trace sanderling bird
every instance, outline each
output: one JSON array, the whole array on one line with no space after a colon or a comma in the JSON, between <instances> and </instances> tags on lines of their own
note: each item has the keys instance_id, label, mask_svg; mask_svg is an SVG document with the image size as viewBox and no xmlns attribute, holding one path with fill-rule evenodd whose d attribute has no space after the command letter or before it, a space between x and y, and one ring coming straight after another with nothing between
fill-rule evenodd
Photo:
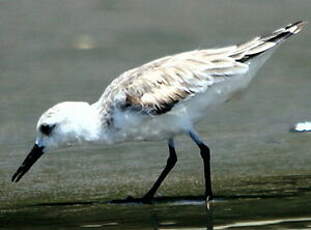
<instances>
[{"instance_id":1,"label":"sanderling bird","mask_svg":"<svg viewBox=\"0 0 311 230\"><path fill-rule=\"evenodd\" d=\"M36 126L37 134L34 146L22 164L12 177L12 182L18 182L31 167L43 154L64 146L91 143L113 144L126 141L141 140L159 140L164 139L168 141L169 153L166 166L149 191L139 200L143 202L150 202L162 182L177 162L177 158L174 143L174 137L179 134L187 134L198 146L203 160L205 184L205 193L204 197L206 201L213 199L210 169L210 149L195 130L194 126L201 118L206 116L206 112L209 107L227 101L235 93L246 87L252 79L258 69L268 58L276 46L292 35L301 31L305 23L302 20L279 29L269 34L259 36L245 43L222 48L197 50L164 57L127 71L111 82L97 102L90 104L86 102L64 102L57 104L42 114Z\"/></svg>"}]
</instances>

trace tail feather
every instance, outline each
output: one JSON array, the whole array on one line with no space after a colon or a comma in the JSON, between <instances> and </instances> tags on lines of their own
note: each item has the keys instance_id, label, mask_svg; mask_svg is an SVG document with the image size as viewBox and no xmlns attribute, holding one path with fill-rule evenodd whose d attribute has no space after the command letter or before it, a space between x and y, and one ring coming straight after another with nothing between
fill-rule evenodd
<instances>
[{"instance_id":1,"label":"tail feather","mask_svg":"<svg viewBox=\"0 0 311 230\"><path fill-rule=\"evenodd\" d=\"M269 50L284 41L291 36L301 31L306 23L306 22L302 21L298 21L298 22L291 24L290 24L271 33L257 37L250 41L242 44L238 45L236 51L231 55L230 56L241 62L245 62Z\"/></svg>"},{"instance_id":2,"label":"tail feather","mask_svg":"<svg viewBox=\"0 0 311 230\"><path fill-rule=\"evenodd\" d=\"M298 22L291 24L288 25L275 31L270 34L265 35L261 36L261 39L266 42L271 42L278 43L286 39L292 35L296 34L301 31L304 26L307 23L303 21L298 21Z\"/></svg>"}]
</instances>

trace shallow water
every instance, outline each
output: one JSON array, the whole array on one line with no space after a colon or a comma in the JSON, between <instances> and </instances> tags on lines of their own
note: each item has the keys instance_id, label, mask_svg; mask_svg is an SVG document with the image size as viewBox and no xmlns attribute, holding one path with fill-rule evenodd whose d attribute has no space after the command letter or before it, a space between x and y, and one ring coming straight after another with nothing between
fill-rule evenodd
<instances>
[{"instance_id":1,"label":"shallow water","mask_svg":"<svg viewBox=\"0 0 311 230\"><path fill-rule=\"evenodd\" d=\"M252 198L216 199L207 210L203 202L196 200L180 200L172 202L167 200L163 201L157 201L152 205L128 204L113 204L96 202L87 204L79 203L55 203L43 204L38 203L23 207L16 207L15 209L3 210L0 215L2 218L2 228L7 229L15 228L32 229L121 229L235 229L309 229L311 225L310 204L310 196L292 197L291 196L280 198Z\"/></svg>"},{"instance_id":2,"label":"shallow water","mask_svg":"<svg viewBox=\"0 0 311 230\"><path fill-rule=\"evenodd\" d=\"M212 150L213 184L217 200L206 213L203 202L192 202L193 197L197 198L203 192L202 165L196 146L185 136L177 137L178 164L159 190L158 196L167 198L152 205L107 204L110 200L142 195L151 185L165 164L168 152L165 142L127 143L115 146L91 146L61 150L56 153L46 154L18 184L11 184L10 178L33 144L37 119L43 111L58 102L68 100L96 101L110 81L125 70L162 56L193 49L226 45L247 40L261 33L269 32L279 27L301 19L311 21L309 0L292 1L288 0L252 1L241 0L193 1L114 1L89 0L47 1L24 0L20 1L1 1L0 6L0 96L0 228L7 229L47 228L54 229L74 228L135 229L204 229L208 228L221 229L226 225L240 229L302 229L311 227L310 195L311 181L310 133L288 133L290 126L299 121L310 120L310 76L311 70L310 25L300 34L286 42L263 67L244 95L208 113L206 118L198 126L198 131L208 142ZM250 222L244 228L240 223Z\"/></svg>"}]
</instances>

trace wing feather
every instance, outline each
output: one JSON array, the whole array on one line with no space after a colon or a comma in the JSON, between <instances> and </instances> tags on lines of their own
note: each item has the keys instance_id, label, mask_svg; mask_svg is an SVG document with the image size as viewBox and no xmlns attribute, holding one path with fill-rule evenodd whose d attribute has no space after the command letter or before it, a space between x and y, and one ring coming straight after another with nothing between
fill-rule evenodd
<instances>
[{"instance_id":1,"label":"wing feather","mask_svg":"<svg viewBox=\"0 0 311 230\"><path fill-rule=\"evenodd\" d=\"M195 56L193 52L189 55L184 54L173 56L157 66L148 64L149 68L142 66L143 70L139 68L135 71L125 72L125 79L132 79L122 83L122 92L125 96L124 105L120 104L121 108L138 111L152 115L156 115L168 112L172 109L174 105L183 100L187 100L195 95L203 92L209 87L216 83L223 81L229 76L233 75L244 74L248 69L248 65L237 62L232 58L228 57L214 57L216 58L205 57L199 52L195 52Z\"/></svg>"},{"instance_id":2,"label":"wing feather","mask_svg":"<svg viewBox=\"0 0 311 230\"><path fill-rule=\"evenodd\" d=\"M246 73L248 70L249 61L253 58L276 46L290 36L299 32L305 23L303 22L296 22L269 34L257 37L245 43L217 49L200 50L196 50L175 55L161 58L124 73L110 84L105 91L101 99L107 103L109 102L111 107L117 106L122 109L137 111L151 115L156 115L165 113L171 110L177 104L205 91L210 87L229 78Z\"/></svg>"}]
</instances>

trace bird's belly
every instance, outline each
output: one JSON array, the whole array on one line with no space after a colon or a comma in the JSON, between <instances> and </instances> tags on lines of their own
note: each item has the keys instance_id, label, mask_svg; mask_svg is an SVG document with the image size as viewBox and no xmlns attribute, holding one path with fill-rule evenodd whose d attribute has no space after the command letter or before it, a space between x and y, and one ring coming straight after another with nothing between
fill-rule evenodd
<instances>
[{"instance_id":1,"label":"bird's belly","mask_svg":"<svg viewBox=\"0 0 311 230\"><path fill-rule=\"evenodd\" d=\"M114 139L119 141L140 140L160 140L167 139L177 134L185 131L189 125L187 121L184 116L178 116L183 114L168 113L160 115L151 116L139 114L128 112L119 115L116 119L116 125L117 127L114 133Z\"/></svg>"}]
</instances>

